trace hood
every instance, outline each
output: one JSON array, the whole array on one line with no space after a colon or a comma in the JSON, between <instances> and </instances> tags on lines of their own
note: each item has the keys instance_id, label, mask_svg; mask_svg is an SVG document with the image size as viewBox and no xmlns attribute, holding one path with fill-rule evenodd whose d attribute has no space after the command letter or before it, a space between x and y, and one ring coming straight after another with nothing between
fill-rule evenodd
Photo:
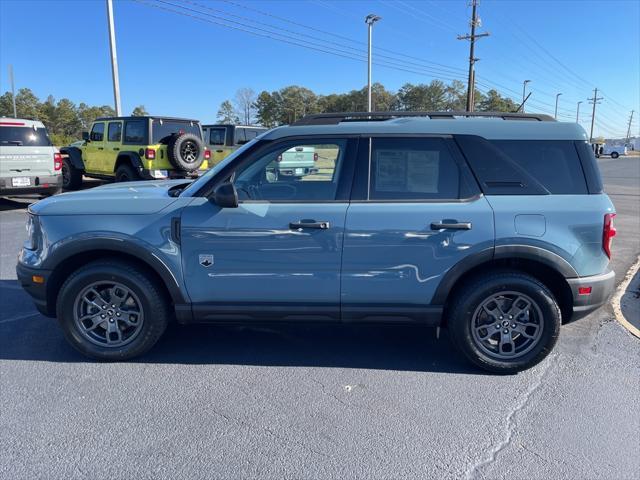
<instances>
[{"instance_id":1,"label":"hood","mask_svg":"<svg viewBox=\"0 0 640 480\"><path fill-rule=\"evenodd\" d=\"M109 184L81 191L61 194L47 198L30 206L30 211L37 215L82 215L86 214L101 215L117 215L121 214L138 215L143 215L156 213L175 202L178 198L169 196L169 190L177 185L188 184L190 180L182 180L128 182Z\"/></svg>"}]
</instances>

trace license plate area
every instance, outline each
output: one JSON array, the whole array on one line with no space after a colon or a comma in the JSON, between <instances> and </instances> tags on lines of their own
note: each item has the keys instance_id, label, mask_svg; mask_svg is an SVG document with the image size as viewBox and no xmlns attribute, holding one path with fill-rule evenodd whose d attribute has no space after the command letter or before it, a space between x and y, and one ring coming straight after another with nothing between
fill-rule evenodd
<instances>
[{"instance_id":1,"label":"license plate area","mask_svg":"<svg viewBox=\"0 0 640 480\"><path fill-rule=\"evenodd\" d=\"M15 177L11 179L12 186L15 187L22 187L29 186L31 185L31 181L29 177Z\"/></svg>"}]
</instances>

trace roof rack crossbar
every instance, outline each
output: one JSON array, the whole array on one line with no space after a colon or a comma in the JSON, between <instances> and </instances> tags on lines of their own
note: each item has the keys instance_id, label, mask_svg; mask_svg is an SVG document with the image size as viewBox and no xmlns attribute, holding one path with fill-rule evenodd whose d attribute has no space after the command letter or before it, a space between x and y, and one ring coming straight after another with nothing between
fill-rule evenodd
<instances>
[{"instance_id":1,"label":"roof rack crossbar","mask_svg":"<svg viewBox=\"0 0 640 480\"><path fill-rule=\"evenodd\" d=\"M383 121L395 118L406 117L427 117L431 119L453 119L457 117L471 117L500 118L504 120L555 121L553 117L543 114L516 113L506 112L477 112L455 111L386 111L384 112L343 112L310 114L295 122L291 125L297 126L312 125L327 125L336 124L347 121Z\"/></svg>"}]
</instances>

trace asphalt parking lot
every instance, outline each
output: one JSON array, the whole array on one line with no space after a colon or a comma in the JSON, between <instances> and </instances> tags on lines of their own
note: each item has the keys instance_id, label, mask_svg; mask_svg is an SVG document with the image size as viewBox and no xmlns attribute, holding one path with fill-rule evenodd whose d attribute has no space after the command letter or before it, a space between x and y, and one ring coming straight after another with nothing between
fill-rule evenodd
<instances>
[{"instance_id":1,"label":"asphalt parking lot","mask_svg":"<svg viewBox=\"0 0 640 480\"><path fill-rule=\"evenodd\" d=\"M582 320L565 326L555 352L539 366L516 376L490 376L475 369L460 358L444 335L437 341L433 330L416 328L355 328L304 327L240 329L215 327L172 327L151 353L131 363L99 363L87 360L68 347L55 321L40 316L15 281L15 257L24 237L25 202L0 201L0 477L8 479L37 478L337 478L581 478L640 478L640 342L613 320L612 308L606 307ZM607 189L618 211L613 267L620 281L640 252L640 157L599 160Z\"/></svg>"}]
</instances>

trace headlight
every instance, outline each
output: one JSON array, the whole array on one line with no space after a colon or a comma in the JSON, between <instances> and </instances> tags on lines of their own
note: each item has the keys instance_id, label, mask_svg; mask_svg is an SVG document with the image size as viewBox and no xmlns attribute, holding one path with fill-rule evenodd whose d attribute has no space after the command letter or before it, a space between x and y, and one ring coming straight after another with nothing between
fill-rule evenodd
<instances>
[{"instance_id":1,"label":"headlight","mask_svg":"<svg viewBox=\"0 0 640 480\"><path fill-rule=\"evenodd\" d=\"M31 250L36 250L39 242L37 242L39 226L37 216L30 214L28 214L26 223L27 237L26 241L24 243L24 248Z\"/></svg>"}]
</instances>

